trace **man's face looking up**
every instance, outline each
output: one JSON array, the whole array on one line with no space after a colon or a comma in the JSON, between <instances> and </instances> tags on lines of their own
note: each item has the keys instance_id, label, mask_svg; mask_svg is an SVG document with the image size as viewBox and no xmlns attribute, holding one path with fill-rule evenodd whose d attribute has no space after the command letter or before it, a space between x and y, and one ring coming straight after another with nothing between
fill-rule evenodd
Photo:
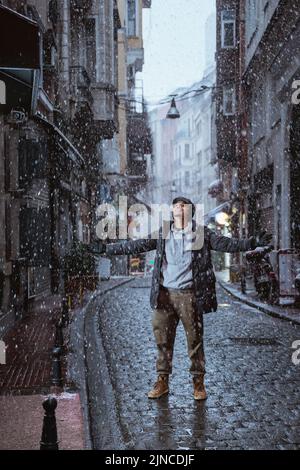
<instances>
[{"instance_id":1,"label":"man's face looking up","mask_svg":"<svg viewBox=\"0 0 300 470\"><path fill-rule=\"evenodd\" d=\"M184 228L192 219L192 206L191 204L187 204L183 201L179 201L175 204L173 204L173 216L176 223L183 224Z\"/></svg>"}]
</instances>

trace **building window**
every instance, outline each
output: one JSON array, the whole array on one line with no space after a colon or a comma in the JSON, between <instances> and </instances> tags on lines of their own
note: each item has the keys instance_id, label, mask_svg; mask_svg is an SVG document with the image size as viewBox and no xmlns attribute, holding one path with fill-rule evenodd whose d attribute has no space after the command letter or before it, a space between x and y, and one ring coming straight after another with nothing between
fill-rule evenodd
<instances>
[{"instance_id":1,"label":"building window","mask_svg":"<svg viewBox=\"0 0 300 470\"><path fill-rule=\"evenodd\" d=\"M136 25L137 27L136 18L136 0L128 0L128 35L131 36L136 36Z\"/></svg>"},{"instance_id":2,"label":"building window","mask_svg":"<svg viewBox=\"0 0 300 470\"><path fill-rule=\"evenodd\" d=\"M196 130L197 135L199 136L201 135L202 127L202 123L201 121L197 123Z\"/></svg>"},{"instance_id":3,"label":"building window","mask_svg":"<svg viewBox=\"0 0 300 470\"><path fill-rule=\"evenodd\" d=\"M190 186L190 173L191 172L187 171L185 173L185 186L188 187Z\"/></svg>"},{"instance_id":4,"label":"building window","mask_svg":"<svg viewBox=\"0 0 300 470\"><path fill-rule=\"evenodd\" d=\"M181 182L181 175L179 175L177 181L177 191L180 192L181 192L182 187Z\"/></svg>"},{"instance_id":5,"label":"building window","mask_svg":"<svg viewBox=\"0 0 300 470\"><path fill-rule=\"evenodd\" d=\"M48 20L52 22L55 26L57 24L58 18L58 4L57 0L51 0L49 1L48 12Z\"/></svg>"},{"instance_id":6,"label":"building window","mask_svg":"<svg viewBox=\"0 0 300 470\"><path fill-rule=\"evenodd\" d=\"M197 154L197 161L198 167L201 167L202 163L202 151L199 151Z\"/></svg>"},{"instance_id":7,"label":"building window","mask_svg":"<svg viewBox=\"0 0 300 470\"><path fill-rule=\"evenodd\" d=\"M236 24L235 11L229 10L227 10L222 12L222 48L234 48L236 44Z\"/></svg>"},{"instance_id":8,"label":"building window","mask_svg":"<svg viewBox=\"0 0 300 470\"><path fill-rule=\"evenodd\" d=\"M260 20L262 13L262 9L260 5L257 0L248 0L246 6L246 37L247 47L249 47L258 29L258 24ZM269 2L265 2L264 15L266 16L268 10Z\"/></svg>"},{"instance_id":9,"label":"building window","mask_svg":"<svg viewBox=\"0 0 300 470\"><path fill-rule=\"evenodd\" d=\"M198 181L197 186L198 191L198 195L202 195L202 181Z\"/></svg>"},{"instance_id":10,"label":"building window","mask_svg":"<svg viewBox=\"0 0 300 470\"><path fill-rule=\"evenodd\" d=\"M88 18L86 21L86 46L87 68L90 76L92 80L96 80L96 65L97 67L96 60L96 26L95 19L93 18Z\"/></svg>"},{"instance_id":11,"label":"building window","mask_svg":"<svg viewBox=\"0 0 300 470\"><path fill-rule=\"evenodd\" d=\"M185 158L188 159L190 158L190 146L189 144L185 144Z\"/></svg>"},{"instance_id":12,"label":"building window","mask_svg":"<svg viewBox=\"0 0 300 470\"><path fill-rule=\"evenodd\" d=\"M268 1L266 1L264 7L264 14L266 15L268 12L270 6L270 2Z\"/></svg>"},{"instance_id":13,"label":"building window","mask_svg":"<svg viewBox=\"0 0 300 470\"><path fill-rule=\"evenodd\" d=\"M235 90L233 86L229 86L231 87L224 87L223 92L223 114L226 116L230 116L235 114Z\"/></svg>"}]
</instances>

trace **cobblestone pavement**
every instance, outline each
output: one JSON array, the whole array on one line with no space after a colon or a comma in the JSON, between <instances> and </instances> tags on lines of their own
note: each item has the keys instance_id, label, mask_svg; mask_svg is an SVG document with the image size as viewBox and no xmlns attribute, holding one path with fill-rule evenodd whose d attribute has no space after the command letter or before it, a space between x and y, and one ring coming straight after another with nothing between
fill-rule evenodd
<instances>
[{"instance_id":1,"label":"cobblestone pavement","mask_svg":"<svg viewBox=\"0 0 300 470\"><path fill-rule=\"evenodd\" d=\"M148 400L147 393L156 378L155 367L156 350L152 332L149 293L150 279L138 279L110 292L99 310L99 322L110 373L115 393L120 422L126 445L130 449L281 449L300 449L300 367L292 364L292 342L300 339L300 327L268 316L233 299L218 287L219 311L205 316L205 346L207 366L206 384L209 397L206 402L195 402L192 395L192 384L188 372L189 366L184 329L179 325L175 345L173 374L171 378L169 396L156 401Z\"/></svg>"}]
</instances>

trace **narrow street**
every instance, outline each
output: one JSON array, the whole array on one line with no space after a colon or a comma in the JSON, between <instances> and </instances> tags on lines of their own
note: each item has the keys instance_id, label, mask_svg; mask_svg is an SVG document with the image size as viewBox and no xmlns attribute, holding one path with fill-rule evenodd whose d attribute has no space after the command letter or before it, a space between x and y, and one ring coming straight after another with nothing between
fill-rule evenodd
<instances>
[{"instance_id":1,"label":"narrow street","mask_svg":"<svg viewBox=\"0 0 300 470\"><path fill-rule=\"evenodd\" d=\"M151 326L151 310L149 304L149 279L136 279L109 292L98 311L101 334L117 406L117 412L126 449L191 449L300 449L300 407L299 390L300 382L299 367L292 365L292 342L300 338L300 328L269 316L232 299L219 287L219 311L205 316L205 345L207 365L206 385L209 397L205 403L195 403L192 394L192 386L188 371L189 365L183 328L179 326L174 353L174 371L171 379L169 396L156 401L149 400L146 395L155 378L155 360L156 352Z\"/></svg>"},{"instance_id":2,"label":"narrow street","mask_svg":"<svg viewBox=\"0 0 300 470\"><path fill-rule=\"evenodd\" d=\"M172 456L196 450L300 450L300 9L298 0L0 0L0 450L96 450L110 453L107 464L129 462L115 459L114 451L172 451ZM170 359L177 321L171 309L183 320L178 326L168 395L166 375L171 369ZM204 311L205 384L203 380L204 365L198 308ZM155 339L152 329L152 309L161 309L154 317ZM190 371L199 376L193 382ZM189 296L195 292L197 303Z\"/></svg>"}]
</instances>

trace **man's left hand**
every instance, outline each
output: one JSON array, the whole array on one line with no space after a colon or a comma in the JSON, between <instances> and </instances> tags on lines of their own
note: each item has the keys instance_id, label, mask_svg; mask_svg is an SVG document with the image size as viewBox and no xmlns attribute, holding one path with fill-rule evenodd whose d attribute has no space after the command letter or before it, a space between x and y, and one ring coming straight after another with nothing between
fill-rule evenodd
<instances>
[{"instance_id":1,"label":"man's left hand","mask_svg":"<svg viewBox=\"0 0 300 470\"><path fill-rule=\"evenodd\" d=\"M263 247L270 246L273 236L265 231L263 231L256 237L255 242L256 247Z\"/></svg>"}]
</instances>

